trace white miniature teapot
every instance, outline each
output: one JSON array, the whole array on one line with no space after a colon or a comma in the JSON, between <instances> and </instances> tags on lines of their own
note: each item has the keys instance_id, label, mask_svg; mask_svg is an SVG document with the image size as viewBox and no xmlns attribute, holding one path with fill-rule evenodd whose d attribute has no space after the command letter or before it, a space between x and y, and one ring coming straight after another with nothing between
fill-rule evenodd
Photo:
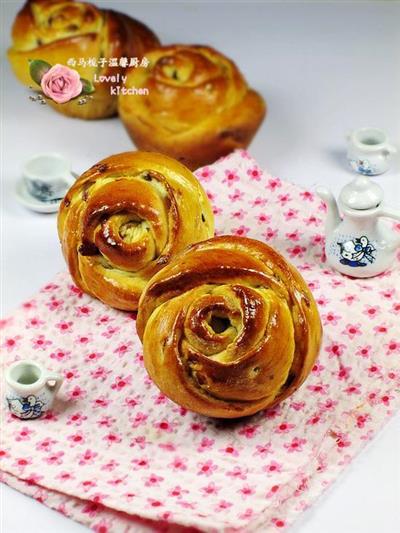
<instances>
[{"instance_id":1,"label":"white miniature teapot","mask_svg":"<svg viewBox=\"0 0 400 533\"><path fill-rule=\"evenodd\" d=\"M383 192L381 187L366 176L359 176L342 189L339 196L338 205L332 193L324 187L319 187L316 191L319 197L325 201L328 209L326 223L326 239L325 250L328 263L334 268L342 273L353 277L362 278L371 277L381 273L390 267L394 260L396 251L400 244L400 237L382 217L400 220L400 211L382 206ZM339 214L339 208L342 214L342 219Z\"/></svg>"}]
</instances>

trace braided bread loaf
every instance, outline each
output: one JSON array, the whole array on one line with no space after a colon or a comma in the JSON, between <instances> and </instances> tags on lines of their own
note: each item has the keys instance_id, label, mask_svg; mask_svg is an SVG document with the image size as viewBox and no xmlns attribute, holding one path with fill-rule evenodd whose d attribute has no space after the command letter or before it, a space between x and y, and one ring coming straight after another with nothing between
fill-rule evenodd
<instances>
[{"instance_id":1,"label":"braided bread loaf","mask_svg":"<svg viewBox=\"0 0 400 533\"><path fill-rule=\"evenodd\" d=\"M311 293L299 272L272 248L256 240L224 235L191 246L151 279L140 299L136 330L143 343L145 365L151 378L170 399L193 411L214 417L233 418L251 414L275 404L292 394L305 380L313 365L320 347L321 327L318 311Z\"/></svg>"},{"instance_id":2,"label":"braided bread loaf","mask_svg":"<svg viewBox=\"0 0 400 533\"><path fill-rule=\"evenodd\" d=\"M101 58L142 57L146 51L159 44L158 39L151 30L141 23L123 14L109 10L99 9L92 4L70 0L28 0L16 17L12 31L13 44L8 51L8 57L16 77L26 86L34 85L29 73L29 60L39 59L52 64L66 64L69 58L97 59ZM94 83L93 100L82 106L75 100L60 105L50 100L47 102L58 111L66 115L88 119L103 118L115 114L117 110L117 97L110 94L110 82ZM93 82L95 74L102 76L117 75L125 70L121 67L116 67L89 65L78 65L74 67L81 77Z\"/></svg>"},{"instance_id":3,"label":"braided bread loaf","mask_svg":"<svg viewBox=\"0 0 400 533\"><path fill-rule=\"evenodd\" d=\"M158 151L176 158L192 169L208 164L238 148L247 147L265 116L266 107L262 97L248 86L242 75L234 63L214 49L204 46L189 46L177 45L157 48L145 55L151 61L147 69L129 69L126 85L128 93L133 88L147 89L150 94L128 94L119 96L119 114L136 146L141 149Z\"/></svg>"},{"instance_id":4,"label":"braided bread loaf","mask_svg":"<svg viewBox=\"0 0 400 533\"><path fill-rule=\"evenodd\" d=\"M125 310L136 310L139 298L148 280L159 270L168 263L175 254L190 244L213 235L213 215L207 196L198 181L188 169L176 161L160 154L140 152L128 152L111 156L101 161L84 173L70 189L61 204L58 217L58 230L63 252L74 281L83 290L113 307Z\"/></svg>"}]
</instances>

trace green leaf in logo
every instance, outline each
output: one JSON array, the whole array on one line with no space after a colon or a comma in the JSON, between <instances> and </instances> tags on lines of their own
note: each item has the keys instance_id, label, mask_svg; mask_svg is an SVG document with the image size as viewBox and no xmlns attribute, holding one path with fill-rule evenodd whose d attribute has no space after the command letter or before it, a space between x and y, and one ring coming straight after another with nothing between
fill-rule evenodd
<instances>
[{"instance_id":1,"label":"green leaf in logo","mask_svg":"<svg viewBox=\"0 0 400 533\"><path fill-rule=\"evenodd\" d=\"M42 60L31 60L29 64L30 75L33 80L39 85L40 85L43 75L49 70L50 70L51 66L50 64Z\"/></svg>"},{"instance_id":2,"label":"green leaf in logo","mask_svg":"<svg viewBox=\"0 0 400 533\"><path fill-rule=\"evenodd\" d=\"M93 83L88 80L83 78L80 78L80 80L82 84L82 93L80 94L90 94L96 91L95 90Z\"/></svg>"}]
</instances>

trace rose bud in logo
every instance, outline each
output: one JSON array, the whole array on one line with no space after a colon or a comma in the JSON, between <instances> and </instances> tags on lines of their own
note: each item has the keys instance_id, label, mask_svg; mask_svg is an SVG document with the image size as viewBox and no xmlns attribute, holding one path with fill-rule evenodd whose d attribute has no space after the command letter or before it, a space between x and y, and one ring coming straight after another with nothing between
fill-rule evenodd
<instances>
[{"instance_id":1,"label":"rose bud in logo","mask_svg":"<svg viewBox=\"0 0 400 533\"><path fill-rule=\"evenodd\" d=\"M78 72L64 65L56 64L47 71L43 76L41 80L41 87L44 94L56 102L61 104L67 102L80 94L82 90L82 83Z\"/></svg>"}]
</instances>

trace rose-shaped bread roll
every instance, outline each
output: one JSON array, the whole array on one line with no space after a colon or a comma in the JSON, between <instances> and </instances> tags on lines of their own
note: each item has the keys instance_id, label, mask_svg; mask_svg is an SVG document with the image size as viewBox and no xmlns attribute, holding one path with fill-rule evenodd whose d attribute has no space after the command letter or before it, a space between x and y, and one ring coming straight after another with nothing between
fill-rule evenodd
<instances>
[{"instance_id":1,"label":"rose-shaped bread roll","mask_svg":"<svg viewBox=\"0 0 400 533\"><path fill-rule=\"evenodd\" d=\"M148 280L180 251L188 245L213 235L213 215L207 196L198 181L188 169L178 162L162 154L139 152L128 152L111 156L99 162L82 175L68 192L61 204L58 217L58 230L63 252L71 274L79 288L113 307L124 310L136 310L139 298Z\"/></svg>"},{"instance_id":2,"label":"rose-shaped bread roll","mask_svg":"<svg viewBox=\"0 0 400 533\"><path fill-rule=\"evenodd\" d=\"M12 30L12 45L8 51L8 57L16 77L26 86L36 86L30 75L29 60L42 60L52 65L67 65L69 58L76 61L74 68L81 77L94 83L95 90L90 101L83 106L76 99L63 104L49 99L48 103L58 111L66 115L88 119L104 118L115 114L117 110L117 96L110 94L111 85L115 85L111 81L95 81L95 76L100 80L101 76L120 75L126 70L121 66L108 66L108 60L115 57L119 63L120 58L143 57L146 51L160 43L151 30L141 23L123 14L105 9L99 9L92 4L70 0L28 0L16 17ZM68 93L68 84L64 78L61 84L65 86ZM82 58L86 64L80 64Z\"/></svg>"},{"instance_id":3,"label":"rose-shaped bread roll","mask_svg":"<svg viewBox=\"0 0 400 533\"><path fill-rule=\"evenodd\" d=\"M303 382L311 370L319 349L321 336L320 318L313 296L298 271L272 248L256 240L232 236L224 236L207 240L191 246L151 279L140 299L137 321L137 331L143 343L144 360L147 371L161 391L178 404L195 412L213 417L232 418L250 415L275 404L292 394Z\"/></svg>"},{"instance_id":4,"label":"rose-shaped bread roll","mask_svg":"<svg viewBox=\"0 0 400 533\"><path fill-rule=\"evenodd\" d=\"M266 108L264 101L258 93L249 88L244 78L234 63L214 49L204 46L186 46L177 45L157 48L145 55L151 61L147 69L129 69L125 90L127 94L119 96L119 111L126 128L137 147L141 149L158 151L174 157L193 169L212 162L237 148L247 147L265 116ZM138 93L138 89L147 89L148 95Z\"/></svg>"}]
</instances>

